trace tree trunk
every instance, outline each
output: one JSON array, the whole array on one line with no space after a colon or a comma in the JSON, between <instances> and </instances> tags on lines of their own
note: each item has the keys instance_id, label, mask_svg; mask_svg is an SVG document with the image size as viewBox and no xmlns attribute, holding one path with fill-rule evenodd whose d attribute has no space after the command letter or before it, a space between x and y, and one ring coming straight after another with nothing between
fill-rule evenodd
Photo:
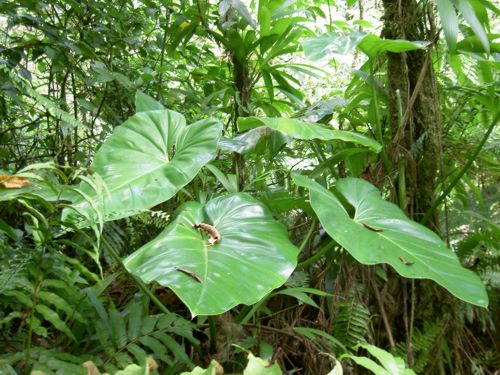
<instances>
[{"instance_id":1,"label":"tree trunk","mask_svg":"<svg viewBox=\"0 0 500 375\"><path fill-rule=\"evenodd\" d=\"M441 126L439 94L437 89L432 62L432 45L425 50L420 50L403 53L389 53L387 71L389 87L389 123L393 138L389 151L394 166L404 167L404 182L406 187L407 203L405 208L410 216L415 220L419 221L430 207L435 198L435 190L440 157L440 138ZM384 10L384 25L382 36L388 39L426 40L432 43L435 38L435 27L431 9L415 0L383 0ZM438 229L438 220L435 214L429 222L429 226Z\"/></svg>"},{"instance_id":2,"label":"tree trunk","mask_svg":"<svg viewBox=\"0 0 500 375\"><path fill-rule=\"evenodd\" d=\"M238 117L248 117L250 114L249 110L250 96L250 81L248 67L245 62L239 61L234 54L232 59L233 65L233 73L234 85L237 92L237 99L235 103L235 110L233 135L237 135L237 123ZM244 156L234 152L234 169L239 181L239 190L243 191L245 183L245 161Z\"/></svg>"}]
</instances>

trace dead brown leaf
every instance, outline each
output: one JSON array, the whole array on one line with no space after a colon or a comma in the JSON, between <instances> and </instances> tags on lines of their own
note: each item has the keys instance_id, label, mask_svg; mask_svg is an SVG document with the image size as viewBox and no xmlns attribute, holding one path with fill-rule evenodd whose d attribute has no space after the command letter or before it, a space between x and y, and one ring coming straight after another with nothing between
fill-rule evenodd
<instances>
[{"instance_id":1,"label":"dead brown leaf","mask_svg":"<svg viewBox=\"0 0 500 375\"><path fill-rule=\"evenodd\" d=\"M8 189L16 189L26 187L31 185L28 181L28 179L23 177L18 177L14 175L10 176L4 175L0 175L0 186L1 186Z\"/></svg>"}]
</instances>

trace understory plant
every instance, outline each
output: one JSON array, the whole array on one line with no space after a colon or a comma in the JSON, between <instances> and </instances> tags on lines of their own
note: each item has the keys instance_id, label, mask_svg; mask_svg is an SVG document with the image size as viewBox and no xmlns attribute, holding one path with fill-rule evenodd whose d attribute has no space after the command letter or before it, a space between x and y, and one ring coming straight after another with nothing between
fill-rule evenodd
<instances>
[{"instance_id":1,"label":"understory plant","mask_svg":"<svg viewBox=\"0 0 500 375\"><path fill-rule=\"evenodd\" d=\"M60 0L40 5L30 2L0 4L0 23L6 45L0 47L0 263L0 372L8 374L282 374L344 374L489 373L500 364L494 334L499 322L493 312L499 305L497 146L498 102L498 48L493 31L499 11L493 3L483 0L396 1L347 1L345 5L311 1L262 0L248 4L238 0L211 2L155 1L84 4ZM364 18L367 7L381 19L382 32ZM334 20L341 13L345 21Z\"/></svg>"}]
</instances>

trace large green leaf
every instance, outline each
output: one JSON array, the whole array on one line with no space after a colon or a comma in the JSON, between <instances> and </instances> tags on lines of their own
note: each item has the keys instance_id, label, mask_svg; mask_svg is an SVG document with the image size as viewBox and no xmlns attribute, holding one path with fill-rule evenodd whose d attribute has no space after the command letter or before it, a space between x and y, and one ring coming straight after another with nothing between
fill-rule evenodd
<instances>
[{"instance_id":1,"label":"large green leaf","mask_svg":"<svg viewBox=\"0 0 500 375\"><path fill-rule=\"evenodd\" d=\"M145 112L155 110L162 110L166 108L160 103L153 98L148 95L141 92L142 91L137 91L135 99L135 103L136 111L137 113L141 112Z\"/></svg>"},{"instance_id":2,"label":"large green leaf","mask_svg":"<svg viewBox=\"0 0 500 375\"><path fill-rule=\"evenodd\" d=\"M486 32L483 27L469 1L467 0L456 0L455 4L460 12L471 27L475 34L480 40L486 52L490 53L490 44Z\"/></svg>"},{"instance_id":3,"label":"large green leaf","mask_svg":"<svg viewBox=\"0 0 500 375\"><path fill-rule=\"evenodd\" d=\"M381 151L381 145L374 140L366 136L354 132L344 131L333 129L321 124L307 122L295 119L279 118L267 118L247 117L238 119L238 126L241 131L265 125L270 128L284 133L289 136L297 139L308 140L316 139L327 140L341 140L358 144L368 147L376 152Z\"/></svg>"},{"instance_id":4,"label":"large green leaf","mask_svg":"<svg viewBox=\"0 0 500 375\"><path fill-rule=\"evenodd\" d=\"M488 306L488 298L484 285L475 273L462 267L457 257L442 241L436 234L427 228L407 218L397 206L382 199L378 190L366 181L354 178L347 178L337 181L336 190L355 209L353 218L335 195L317 183L303 176L294 175L295 184L309 189L311 204L324 228L331 237L348 251L356 259L363 264L372 265L382 263L388 263L402 276L410 278L424 278L433 280L457 297L472 304L484 307Z\"/></svg>"},{"instance_id":5,"label":"large green leaf","mask_svg":"<svg viewBox=\"0 0 500 375\"><path fill-rule=\"evenodd\" d=\"M243 375L281 375L282 373L278 363L274 362L274 363L262 358L256 357L250 352L248 355L248 363L244 371L243 370Z\"/></svg>"},{"instance_id":6,"label":"large green leaf","mask_svg":"<svg viewBox=\"0 0 500 375\"><path fill-rule=\"evenodd\" d=\"M459 23L458 18L452 0L437 0L437 7L443 28L443 29L448 46L452 52L456 49L456 46L459 28L458 27Z\"/></svg>"},{"instance_id":7,"label":"large green leaf","mask_svg":"<svg viewBox=\"0 0 500 375\"><path fill-rule=\"evenodd\" d=\"M304 52L307 57L312 60L318 60L327 57L333 57L337 55L346 55L356 47L367 55L368 57L373 58L382 53L389 52L397 53L426 48L431 43L423 41L395 40L381 38L373 34L367 34L357 31L352 31L351 33L345 34L341 34L334 32L327 33L319 36L306 39L303 43Z\"/></svg>"},{"instance_id":8,"label":"large green leaf","mask_svg":"<svg viewBox=\"0 0 500 375\"><path fill-rule=\"evenodd\" d=\"M239 193L216 198L205 205L195 202L186 203L176 220L165 229L158 237L135 252L124 261L127 269L147 282L155 281L173 290L188 307L193 315L210 315L223 313L238 304L254 304L273 289L283 284L295 268L298 249L289 241L287 232L283 225L274 220L269 210L259 202L247 194ZM211 245L209 234L194 226L201 223L212 225L220 233L220 240Z\"/></svg>"},{"instance_id":9,"label":"large green leaf","mask_svg":"<svg viewBox=\"0 0 500 375\"><path fill-rule=\"evenodd\" d=\"M358 45L358 48L368 56L372 58L376 56L381 53L390 52L397 53L422 49L426 48L431 43L426 41L393 40L388 39L384 39L372 34L368 34Z\"/></svg>"},{"instance_id":10,"label":"large green leaf","mask_svg":"<svg viewBox=\"0 0 500 375\"><path fill-rule=\"evenodd\" d=\"M373 356L378 359L381 365L367 357L353 356L355 355L347 354L343 355L342 358L349 358L358 364L366 368L376 375L416 375L412 369L406 367L406 365L403 359L398 357L395 357L390 353L373 345L365 344L359 344L358 346L365 349Z\"/></svg>"},{"instance_id":11,"label":"large green leaf","mask_svg":"<svg viewBox=\"0 0 500 375\"><path fill-rule=\"evenodd\" d=\"M205 119L188 126L182 114L169 110L154 110L137 113L117 128L96 154L91 169L100 175L106 187L102 192L97 192L87 184L82 184L81 189L92 201L78 197L73 202L73 207L94 219L96 209L103 212L104 220L111 220L126 217L154 206L168 199L193 179L202 167L213 158L221 132L221 123L212 119ZM140 106L139 111L152 104L147 103ZM75 214L66 209L65 215Z\"/></svg>"},{"instance_id":12,"label":"large green leaf","mask_svg":"<svg viewBox=\"0 0 500 375\"><path fill-rule=\"evenodd\" d=\"M354 31L347 34L342 34L335 32L326 33L318 36L305 39L302 44L305 56L312 61L316 61L326 57L333 57L336 55L346 55L358 45L358 44L366 35L365 33L358 31Z\"/></svg>"},{"instance_id":13,"label":"large green leaf","mask_svg":"<svg viewBox=\"0 0 500 375\"><path fill-rule=\"evenodd\" d=\"M274 156L284 144L285 144L290 140L285 135L279 132L273 131L267 127L263 126L259 126L239 135L231 139L224 138L219 141L219 149L225 151L236 152L240 154L245 155L253 153L263 153L263 151L270 151L270 154Z\"/></svg>"}]
</instances>

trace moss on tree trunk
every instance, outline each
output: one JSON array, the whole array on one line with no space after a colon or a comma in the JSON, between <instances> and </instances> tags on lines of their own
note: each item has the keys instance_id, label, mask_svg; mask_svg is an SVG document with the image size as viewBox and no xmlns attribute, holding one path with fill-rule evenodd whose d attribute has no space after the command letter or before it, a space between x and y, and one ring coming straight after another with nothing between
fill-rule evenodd
<instances>
[{"instance_id":1,"label":"moss on tree trunk","mask_svg":"<svg viewBox=\"0 0 500 375\"><path fill-rule=\"evenodd\" d=\"M435 195L440 156L440 134L441 130L440 103L432 62L431 48L403 53L389 53L387 70L389 89L389 126L394 140L389 149L393 165L405 165L405 178L407 201L407 212L414 219L418 221L432 205ZM389 39L426 40L433 42L435 36L435 27L431 9L414 0L383 0L384 10L384 26L382 36ZM428 224L437 230L438 224L436 214ZM412 95L415 99L412 104Z\"/></svg>"}]
</instances>

